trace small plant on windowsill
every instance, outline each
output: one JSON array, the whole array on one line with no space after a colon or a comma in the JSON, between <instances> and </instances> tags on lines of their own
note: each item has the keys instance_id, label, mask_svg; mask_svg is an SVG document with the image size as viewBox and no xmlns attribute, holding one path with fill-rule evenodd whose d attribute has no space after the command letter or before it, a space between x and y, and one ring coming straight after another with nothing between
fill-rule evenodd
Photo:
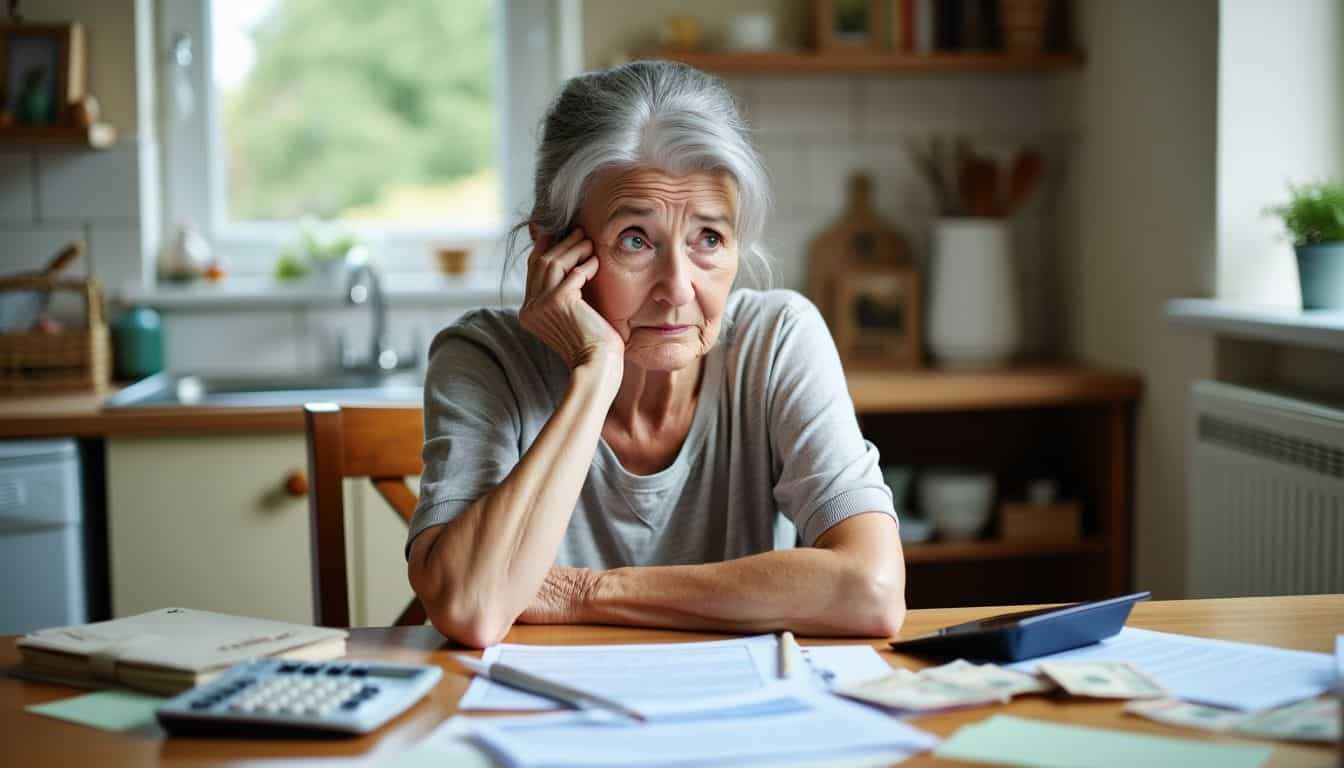
<instances>
[{"instance_id":1,"label":"small plant on windowsill","mask_svg":"<svg viewBox=\"0 0 1344 768\"><path fill-rule=\"evenodd\" d=\"M1293 239L1298 267L1303 309L1344 309L1344 181L1331 180L1301 185L1289 185L1290 197L1288 203L1267 208L1266 213L1278 216Z\"/></svg>"},{"instance_id":2,"label":"small plant on windowsill","mask_svg":"<svg viewBox=\"0 0 1344 768\"><path fill-rule=\"evenodd\" d=\"M276 262L273 274L277 280L289 282L311 277L334 284L340 280L342 267L350 250L360 243L359 237L334 225L321 223L314 220L305 220L299 237L281 252Z\"/></svg>"}]
</instances>

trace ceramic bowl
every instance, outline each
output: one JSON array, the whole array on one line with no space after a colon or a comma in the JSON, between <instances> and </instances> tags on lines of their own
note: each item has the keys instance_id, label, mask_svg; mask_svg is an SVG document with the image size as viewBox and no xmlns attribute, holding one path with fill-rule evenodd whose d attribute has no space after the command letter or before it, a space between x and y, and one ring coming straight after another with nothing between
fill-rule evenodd
<instances>
[{"instance_id":1,"label":"ceramic bowl","mask_svg":"<svg viewBox=\"0 0 1344 768\"><path fill-rule=\"evenodd\" d=\"M899 522L900 538L903 543L920 543L928 541L932 537L933 529L930 523L923 519L902 515Z\"/></svg>"},{"instance_id":2,"label":"ceramic bowl","mask_svg":"<svg viewBox=\"0 0 1344 768\"><path fill-rule=\"evenodd\" d=\"M922 474L919 484L919 498L924 514L940 538L947 540L967 540L977 538L989 522L995 497L996 483L992 473L969 470L935 470Z\"/></svg>"}]
</instances>

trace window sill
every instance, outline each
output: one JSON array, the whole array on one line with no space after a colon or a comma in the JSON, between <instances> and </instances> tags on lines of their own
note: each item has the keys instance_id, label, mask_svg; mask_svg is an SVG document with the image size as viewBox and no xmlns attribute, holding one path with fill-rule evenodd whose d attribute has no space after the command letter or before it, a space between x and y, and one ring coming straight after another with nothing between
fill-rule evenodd
<instances>
[{"instance_id":1,"label":"window sill","mask_svg":"<svg viewBox=\"0 0 1344 768\"><path fill-rule=\"evenodd\" d=\"M1344 351L1344 310L1302 310L1297 308L1242 305L1211 299L1174 299L1166 304L1166 317L1177 325L1208 331L1220 335L1272 342L1281 344L1339 351Z\"/></svg>"},{"instance_id":2,"label":"window sill","mask_svg":"<svg viewBox=\"0 0 1344 768\"><path fill-rule=\"evenodd\" d=\"M344 306L347 302L341 285L312 280L281 283L268 276L236 276L217 283L202 280L187 284L162 284L154 288L120 291L115 297L121 304L148 306L168 310ZM380 276L385 294L391 306L501 306L499 273L491 271L469 273L456 278L437 273L385 273ZM501 304L511 306L521 303L522 293L515 287L505 286Z\"/></svg>"}]
</instances>

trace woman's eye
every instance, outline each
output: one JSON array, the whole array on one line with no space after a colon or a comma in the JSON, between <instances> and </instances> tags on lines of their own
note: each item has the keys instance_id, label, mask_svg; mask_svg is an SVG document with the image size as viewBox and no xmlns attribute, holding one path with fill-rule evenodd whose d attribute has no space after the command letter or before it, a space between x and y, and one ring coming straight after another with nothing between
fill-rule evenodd
<instances>
[{"instance_id":1,"label":"woman's eye","mask_svg":"<svg viewBox=\"0 0 1344 768\"><path fill-rule=\"evenodd\" d=\"M625 250L634 251L643 249L647 243L643 237L639 235L632 234L623 236L619 241L620 246Z\"/></svg>"},{"instance_id":2,"label":"woman's eye","mask_svg":"<svg viewBox=\"0 0 1344 768\"><path fill-rule=\"evenodd\" d=\"M722 243L722 239L717 233L711 232L705 232L700 238L699 242L702 247L708 249L714 249L719 247Z\"/></svg>"}]
</instances>

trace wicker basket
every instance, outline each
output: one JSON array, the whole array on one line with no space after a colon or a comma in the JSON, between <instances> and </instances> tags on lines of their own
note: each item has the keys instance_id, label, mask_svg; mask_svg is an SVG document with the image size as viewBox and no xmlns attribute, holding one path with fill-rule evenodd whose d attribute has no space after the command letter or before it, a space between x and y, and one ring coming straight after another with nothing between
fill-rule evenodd
<instances>
[{"instance_id":1,"label":"wicker basket","mask_svg":"<svg viewBox=\"0 0 1344 768\"><path fill-rule=\"evenodd\" d=\"M72 291L84 294L87 310L87 328L69 329L55 333L33 332L0 332L0 395L41 393L61 391L85 391L100 392L106 389L110 378L110 356L108 328L105 320L100 287L95 279L81 280L62 279L37 275L0 278L0 292L21 291Z\"/></svg>"}]
</instances>

